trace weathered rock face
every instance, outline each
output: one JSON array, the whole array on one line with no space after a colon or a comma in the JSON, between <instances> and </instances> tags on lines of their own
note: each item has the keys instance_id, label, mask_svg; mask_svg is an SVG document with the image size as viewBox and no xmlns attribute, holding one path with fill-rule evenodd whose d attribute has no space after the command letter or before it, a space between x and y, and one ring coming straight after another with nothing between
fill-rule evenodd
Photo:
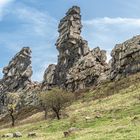
<instances>
[{"instance_id":1,"label":"weathered rock face","mask_svg":"<svg viewBox=\"0 0 140 140\"><path fill-rule=\"evenodd\" d=\"M20 52L16 54L14 58L9 62L8 66L3 69L4 76L3 77L0 81L0 113L4 111L5 110L5 106L6 96L8 92L18 92L23 90L28 87L31 83L32 68L31 65L31 51L29 47L24 47Z\"/></svg>"},{"instance_id":2,"label":"weathered rock face","mask_svg":"<svg viewBox=\"0 0 140 140\"><path fill-rule=\"evenodd\" d=\"M128 75L131 74L135 73L140 71L140 36L136 36L132 38L133 39L128 40L125 42L121 44L116 45L114 49L113 49L111 54L112 58L111 63L111 68L110 77L112 80L115 79L116 79L116 80Z\"/></svg>"},{"instance_id":3,"label":"weathered rock face","mask_svg":"<svg viewBox=\"0 0 140 140\"><path fill-rule=\"evenodd\" d=\"M42 81L41 88L43 90L47 90L52 88L52 87L56 85L56 65L52 64L50 64L46 70L44 74L43 83Z\"/></svg>"},{"instance_id":4,"label":"weathered rock face","mask_svg":"<svg viewBox=\"0 0 140 140\"><path fill-rule=\"evenodd\" d=\"M99 79L103 72L106 71L107 64L105 63L106 59L106 56L105 51L101 50L97 48L90 52L87 41L83 40L83 39L80 34L82 26L81 21L80 8L76 6L74 6L68 10L65 17L61 20L58 28L59 36L59 37L56 43L56 46L59 52L58 61L57 65L54 67L53 65L49 66L45 73L44 79L44 83L46 80L46 83L59 86L66 89L73 90L77 90L82 88L82 89L88 86L94 85Z\"/></svg>"},{"instance_id":5,"label":"weathered rock face","mask_svg":"<svg viewBox=\"0 0 140 140\"><path fill-rule=\"evenodd\" d=\"M96 85L101 82L105 80L106 80L107 76L108 66L106 62L106 52L104 50L100 50L100 48L98 47L94 49L93 50L88 52L88 54L80 58L76 64L71 68L67 74L66 88L69 90L73 90L73 91L86 88L91 86Z\"/></svg>"},{"instance_id":6,"label":"weathered rock face","mask_svg":"<svg viewBox=\"0 0 140 140\"><path fill-rule=\"evenodd\" d=\"M44 81L48 84L55 84L55 78L54 80L55 76L56 65L52 64L50 65L49 65L45 72L44 77Z\"/></svg>"},{"instance_id":7,"label":"weathered rock face","mask_svg":"<svg viewBox=\"0 0 140 140\"><path fill-rule=\"evenodd\" d=\"M30 61L31 57L31 51L29 47L24 47L20 52L16 54L14 58L9 62L8 66L3 69L3 71L4 75L2 80L1 81L1 85L3 88L5 90L1 92L11 92L16 91L20 89L24 89L31 81L31 79L30 79L32 74L31 59Z\"/></svg>"},{"instance_id":8,"label":"weathered rock face","mask_svg":"<svg viewBox=\"0 0 140 140\"><path fill-rule=\"evenodd\" d=\"M87 43L85 40L84 41L80 35L82 26L81 23L81 21L80 8L76 6L72 6L74 7L70 8L66 14L66 15L60 22L58 29L59 33L59 37L56 43L57 48L59 52L58 61L58 63L56 67L57 73L56 72L57 82L56 80L57 85L59 85L63 87L65 87L64 83L66 82L66 74L71 67L79 60L79 58L87 53L89 49L88 48Z\"/></svg>"}]
</instances>

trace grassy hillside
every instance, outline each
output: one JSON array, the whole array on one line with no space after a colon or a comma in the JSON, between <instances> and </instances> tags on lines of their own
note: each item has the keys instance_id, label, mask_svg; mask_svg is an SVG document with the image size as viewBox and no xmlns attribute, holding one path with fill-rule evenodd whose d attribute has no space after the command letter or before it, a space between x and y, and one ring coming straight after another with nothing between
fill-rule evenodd
<instances>
[{"instance_id":1,"label":"grassy hillside","mask_svg":"<svg viewBox=\"0 0 140 140\"><path fill-rule=\"evenodd\" d=\"M107 82L101 85L90 91L81 94L80 98L64 111L67 116L63 117L60 121L53 119L43 120L43 112L36 113L29 117L19 121L17 126L13 128L2 128L5 126L0 125L0 135L11 132L19 131L23 134L23 138L18 138L18 140L27 140L31 139L38 140L93 140L140 140L140 82L140 73L132 76L125 78L117 82ZM63 132L72 127L80 128L79 130L71 134L69 137L65 138ZM31 138L27 137L28 132L32 132L32 131L37 133L37 137ZM89 119L87 122L84 117L88 117ZM10 137L6 139L11 139Z\"/></svg>"}]
</instances>

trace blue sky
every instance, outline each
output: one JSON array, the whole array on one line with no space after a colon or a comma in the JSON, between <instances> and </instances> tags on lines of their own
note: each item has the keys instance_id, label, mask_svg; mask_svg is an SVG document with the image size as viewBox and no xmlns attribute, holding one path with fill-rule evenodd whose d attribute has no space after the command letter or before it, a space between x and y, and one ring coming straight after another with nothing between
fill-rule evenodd
<instances>
[{"instance_id":1,"label":"blue sky","mask_svg":"<svg viewBox=\"0 0 140 140\"><path fill-rule=\"evenodd\" d=\"M3 67L6 66L13 56L24 46L29 46L32 50L32 57L33 75L32 79L34 80L41 81L43 78L43 74L45 70L49 64L57 62L57 57L58 53L54 45L58 36L57 29L60 20L65 14L68 9L69 8L74 5L77 5L81 7L82 21L83 25L82 34L83 38L87 40L91 49L98 46L108 51L108 57L111 50L115 45L124 41L136 35L140 34L140 10L139 6L140 4L140 0L0 0L0 79L3 76L2 71Z\"/></svg>"}]
</instances>

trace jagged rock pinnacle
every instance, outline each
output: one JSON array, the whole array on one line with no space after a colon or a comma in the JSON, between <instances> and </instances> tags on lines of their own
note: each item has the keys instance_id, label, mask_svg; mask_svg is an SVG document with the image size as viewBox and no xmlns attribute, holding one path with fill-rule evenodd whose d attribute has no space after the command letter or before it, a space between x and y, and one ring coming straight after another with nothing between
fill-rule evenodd
<instances>
[{"instance_id":1,"label":"jagged rock pinnacle","mask_svg":"<svg viewBox=\"0 0 140 140\"><path fill-rule=\"evenodd\" d=\"M9 63L8 66L4 67L3 72L4 75L2 80L1 81L3 88L6 92L11 92L16 91L20 89L24 89L25 88L27 84L31 82L31 79L30 79L32 75L31 59L31 51L29 47L23 47L20 52L15 55Z\"/></svg>"},{"instance_id":2,"label":"jagged rock pinnacle","mask_svg":"<svg viewBox=\"0 0 140 140\"><path fill-rule=\"evenodd\" d=\"M99 76L101 80L101 73L105 72L107 67L105 63L106 56L106 52L102 50L98 49L94 49L93 51L90 51L87 41L82 38L81 35L82 24L81 22L80 7L74 6L68 10L65 17L61 19L58 28L59 36L57 41L56 42L56 46L59 52L57 65L52 67L52 65L49 66L45 73L45 77L44 82L49 83L49 85L52 80L51 84L54 84L63 88L71 90L77 90L82 89L89 85L89 86L93 85L98 82ZM83 63L83 65L80 64ZM95 73L90 73L93 72Z\"/></svg>"}]
</instances>

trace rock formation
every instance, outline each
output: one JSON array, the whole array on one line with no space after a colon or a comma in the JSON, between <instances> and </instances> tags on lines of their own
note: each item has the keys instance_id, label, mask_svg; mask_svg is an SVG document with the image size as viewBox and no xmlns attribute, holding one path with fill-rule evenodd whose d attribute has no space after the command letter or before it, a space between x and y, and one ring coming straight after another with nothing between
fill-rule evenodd
<instances>
[{"instance_id":1,"label":"rock formation","mask_svg":"<svg viewBox=\"0 0 140 140\"><path fill-rule=\"evenodd\" d=\"M3 70L4 75L2 79L0 81L0 112L4 110L4 108L3 110L5 104L6 96L8 92L14 92L21 91L28 87L31 83L32 68L31 65L31 51L29 47L24 47L20 52L15 55L15 56Z\"/></svg>"},{"instance_id":2,"label":"rock formation","mask_svg":"<svg viewBox=\"0 0 140 140\"><path fill-rule=\"evenodd\" d=\"M43 80L41 88L42 90L46 90L51 88L56 85L56 74L55 76L56 72L56 65L52 64L50 64L46 70L44 74Z\"/></svg>"},{"instance_id":3,"label":"rock formation","mask_svg":"<svg viewBox=\"0 0 140 140\"><path fill-rule=\"evenodd\" d=\"M65 89L73 91L83 89L87 87L94 86L108 78L108 72L109 74L109 79L113 80L118 79L124 76L140 71L140 36L137 36L121 44L116 45L111 54L112 58L110 65L110 71L108 65L106 62L106 51L102 50L98 47L91 50L89 49L87 41L81 37L81 32L82 26L81 22L80 7L74 6L69 9L64 18L60 22L58 28L59 36L56 42L56 47L59 52L57 65L52 64L46 69L43 82L40 84L35 82L31 82L32 69L31 64L31 51L29 47L25 47L18 53L15 56L9 63L8 66L3 69L4 76L0 81L0 96L1 104L3 104L5 95L4 93L9 92L19 92L23 91L28 93L24 95L25 100L26 99L25 104L29 103L33 104L32 98L36 99L36 94L31 94L37 91L44 90L48 90L54 86L58 86Z\"/></svg>"},{"instance_id":4,"label":"rock formation","mask_svg":"<svg viewBox=\"0 0 140 140\"><path fill-rule=\"evenodd\" d=\"M76 6L71 7L66 14L66 16L61 20L59 25L58 27L59 37L56 43L56 46L59 52L58 61L58 63L56 67L57 75L56 74L57 79L56 84L60 86L65 87L66 78L66 74L71 67L78 61L80 57L84 55L89 51L88 48L87 43L85 40L84 41L80 35L82 26L81 23L81 21L80 8Z\"/></svg>"},{"instance_id":5,"label":"rock formation","mask_svg":"<svg viewBox=\"0 0 140 140\"><path fill-rule=\"evenodd\" d=\"M123 77L140 71L140 36L136 36L129 40L121 44L116 45L111 54L112 58L109 65L106 62L107 57L106 55L106 51L102 50L98 47L91 50L89 49L87 41L81 37L81 32L82 26L81 22L80 7L74 6L69 9L65 16L60 22L58 28L59 36L56 42L56 47L59 53L58 58L58 62L55 66L54 64L49 65L44 74L44 78L42 83L34 82L31 81L32 72L31 61L31 51L29 47L25 47L18 53L15 56L3 70L4 77L0 80L0 114L6 111L6 95L10 92L16 92L20 93L20 95L22 102L22 106L26 106L30 105L37 106L38 104L38 93L43 90L47 90L55 86L58 86L67 90L74 91L81 90L79 89L84 89L91 86L95 86L103 81L108 80L117 80Z\"/></svg>"},{"instance_id":6,"label":"rock formation","mask_svg":"<svg viewBox=\"0 0 140 140\"><path fill-rule=\"evenodd\" d=\"M2 86L4 91L1 92L13 92L21 89L21 90L25 88L31 81L32 71L31 62L30 58L31 60L31 51L29 47L24 47L20 52L16 54L14 58L9 62L8 66L6 66L3 70L4 75L2 80L1 81L1 86Z\"/></svg>"},{"instance_id":7,"label":"rock formation","mask_svg":"<svg viewBox=\"0 0 140 140\"><path fill-rule=\"evenodd\" d=\"M115 79L117 80L123 77L140 71L140 36L136 36L132 38L133 39L128 40L121 44L116 45L114 49L112 50L111 54L112 58L111 62L110 79Z\"/></svg>"},{"instance_id":8,"label":"rock formation","mask_svg":"<svg viewBox=\"0 0 140 140\"><path fill-rule=\"evenodd\" d=\"M106 62L106 51L102 50L98 47L94 49L93 50L88 52L88 54L80 58L76 64L71 68L69 70L66 77L67 77L66 86L68 90L73 90L73 91L81 89L86 89L84 88L89 87L94 85L94 86L105 80L106 80L107 76L108 66Z\"/></svg>"},{"instance_id":9,"label":"rock formation","mask_svg":"<svg viewBox=\"0 0 140 140\"><path fill-rule=\"evenodd\" d=\"M100 48L93 49L93 51L90 51L88 45L87 41L82 38L80 34L81 34L82 25L81 22L80 8L76 6L74 6L68 10L65 17L61 20L59 25L58 28L59 35L58 39L56 43L56 46L59 52L58 61L57 65L53 67L53 65L49 66L45 73L44 80L45 83L56 85L66 89L75 90L82 89L88 86L94 85L98 81L103 72L106 71L107 67L106 60L106 56L105 51L98 49Z\"/></svg>"}]
</instances>

